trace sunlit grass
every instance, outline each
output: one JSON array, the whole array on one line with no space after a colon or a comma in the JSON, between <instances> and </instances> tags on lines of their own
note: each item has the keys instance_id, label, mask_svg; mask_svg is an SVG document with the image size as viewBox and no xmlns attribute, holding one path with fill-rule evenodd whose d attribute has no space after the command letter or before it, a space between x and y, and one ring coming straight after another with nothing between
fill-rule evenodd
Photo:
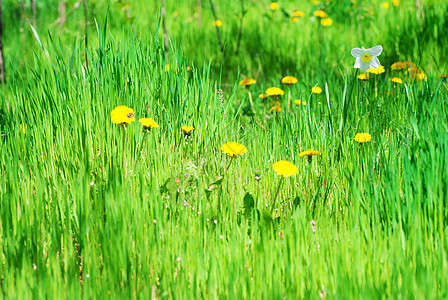
<instances>
[{"instance_id":1,"label":"sunlit grass","mask_svg":"<svg viewBox=\"0 0 448 300\"><path fill-rule=\"evenodd\" d=\"M350 51L359 41L347 34L333 38L336 31L346 27L357 31L357 23L346 24L341 12L350 9L344 4L323 7L333 23L325 28L311 18L319 7L307 2L303 8L281 1L273 11L271 2L262 2L256 15L256 5L249 1L240 58L229 58L226 53L205 55L191 50L202 41L205 49L218 46L210 15L203 18L204 31L194 30L188 19L197 20L190 7L180 3L171 29L175 39L167 56L159 36L150 34L139 36L137 26L112 35L120 21L113 19L107 28L100 22L95 36L91 33L86 54L84 41L48 39L42 29L37 28L42 45L33 38L31 63L11 72L0 105L0 295L5 298L225 298L278 299L289 298L425 298L442 299L448 296L447 248L448 212L448 132L447 89L442 66L426 68L438 51L417 56L414 48L399 58L390 43L394 30L383 34L369 31L364 44L375 45L383 41L384 52L379 58L385 70L360 81ZM307 35L308 44L298 45L283 28L292 29L301 22L305 33L320 32L322 39ZM411 28L406 10L400 10L391 3L387 12L374 2L378 18L392 12L402 17L400 26ZM221 8L224 41L235 31L230 13ZM294 22L281 14L297 9L306 13ZM286 75L295 77L294 83L284 82L288 95L279 86ZM262 57L248 55L255 44ZM242 88L251 78L250 92ZM377 26L387 28L389 20ZM199 36L187 42L195 31ZM136 1L134 10L144 5Z\"/></svg>"}]
</instances>

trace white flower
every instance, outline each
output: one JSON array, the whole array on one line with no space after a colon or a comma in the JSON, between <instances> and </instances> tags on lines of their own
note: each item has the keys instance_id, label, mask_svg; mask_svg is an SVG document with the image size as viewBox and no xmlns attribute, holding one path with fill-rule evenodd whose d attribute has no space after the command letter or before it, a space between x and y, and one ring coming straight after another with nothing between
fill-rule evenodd
<instances>
[{"instance_id":1,"label":"white flower","mask_svg":"<svg viewBox=\"0 0 448 300\"><path fill-rule=\"evenodd\" d=\"M370 68L375 69L379 68L381 65L377 57L378 56L380 55L383 49L382 45L378 45L368 49L363 48L353 48L351 51L351 55L356 58L356 61L354 65L354 68L359 68L364 71L366 71Z\"/></svg>"}]
</instances>

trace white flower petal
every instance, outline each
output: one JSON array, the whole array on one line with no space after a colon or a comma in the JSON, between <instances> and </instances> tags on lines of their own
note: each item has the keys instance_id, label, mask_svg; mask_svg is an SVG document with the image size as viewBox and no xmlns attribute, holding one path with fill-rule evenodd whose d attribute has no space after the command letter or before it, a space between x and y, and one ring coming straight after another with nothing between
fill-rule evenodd
<instances>
[{"instance_id":1,"label":"white flower petal","mask_svg":"<svg viewBox=\"0 0 448 300\"><path fill-rule=\"evenodd\" d=\"M353 48L351 51L351 55L356 58L359 57L360 57L366 52L360 48Z\"/></svg>"},{"instance_id":2,"label":"white flower petal","mask_svg":"<svg viewBox=\"0 0 448 300\"><path fill-rule=\"evenodd\" d=\"M371 67L371 63L369 62L365 62L361 61L360 64L360 69L364 71L366 71Z\"/></svg>"},{"instance_id":3,"label":"white flower petal","mask_svg":"<svg viewBox=\"0 0 448 300\"><path fill-rule=\"evenodd\" d=\"M369 49L367 49L368 53L372 56L378 56L382 53L383 47L380 45L376 45L378 46L375 46Z\"/></svg>"},{"instance_id":4,"label":"white flower petal","mask_svg":"<svg viewBox=\"0 0 448 300\"><path fill-rule=\"evenodd\" d=\"M356 68L360 68L361 66L361 57L357 57L355 63L353 67Z\"/></svg>"},{"instance_id":5,"label":"white flower petal","mask_svg":"<svg viewBox=\"0 0 448 300\"><path fill-rule=\"evenodd\" d=\"M371 67L372 69L376 69L380 67L381 65L377 57L372 57L371 61L370 62Z\"/></svg>"}]
</instances>

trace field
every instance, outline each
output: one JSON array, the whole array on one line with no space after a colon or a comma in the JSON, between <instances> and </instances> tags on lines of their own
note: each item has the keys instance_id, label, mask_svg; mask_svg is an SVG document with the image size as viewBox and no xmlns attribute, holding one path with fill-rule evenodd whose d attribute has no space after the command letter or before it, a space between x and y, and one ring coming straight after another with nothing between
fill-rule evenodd
<instances>
[{"instance_id":1,"label":"field","mask_svg":"<svg viewBox=\"0 0 448 300\"><path fill-rule=\"evenodd\" d=\"M29 0L1 0L3 25L3 51L6 75L0 91L0 299L372 299L448 299L448 290L448 58L448 3L442 0L358 1L303 1L207 0L163 1L131 0L36 1L36 10ZM377 56L382 67L363 71L354 64L374 65ZM284 94L265 96L278 87Z\"/></svg>"}]
</instances>

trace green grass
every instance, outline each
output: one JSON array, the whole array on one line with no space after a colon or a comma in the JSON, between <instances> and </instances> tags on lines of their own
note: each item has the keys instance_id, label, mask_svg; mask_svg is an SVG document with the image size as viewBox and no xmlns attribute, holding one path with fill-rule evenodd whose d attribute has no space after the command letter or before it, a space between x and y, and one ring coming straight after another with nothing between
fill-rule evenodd
<instances>
[{"instance_id":1,"label":"green grass","mask_svg":"<svg viewBox=\"0 0 448 300\"><path fill-rule=\"evenodd\" d=\"M447 85L438 75L446 71L446 36L443 31L446 14L438 1L426 3L426 20L416 19L413 1L401 1L400 6L381 11L380 3L374 2L376 15L362 19L352 11L368 9L334 1L325 6L335 25L324 29L308 17L316 7L307 1L301 10L307 11L298 38L288 30L298 31L286 16L269 11L269 1L260 5L248 0L240 56L234 56L229 42L237 31L239 4L232 3L228 10L216 7L223 21L223 39L228 42L224 54L220 54L208 4L204 2L202 29L196 29L197 15L193 15L195 0L167 10L193 21L167 21L172 43L166 57L160 31L145 32L158 26L154 15L147 17L156 7L137 0L131 4L136 17L124 30L119 27L126 22L118 5L111 3L106 26L104 20L108 6L98 0L88 11L97 17L98 28L90 24L87 55L82 30L82 13L76 9L63 30L49 22L57 17L56 5L50 1L38 7L49 12L38 17L35 37L28 24L24 33L28 51L22 52L20 35L5 31L8 79L1 89L0 116L0 299L47 298L181 298L317 299L323 289L329 299L425 298L440 299L448 298L448 126ZM388 71L365 82L356 80L350 48L382 44L385 50L379 58ZM298 76L300 82L292 87L292 100L303 99L307 106L293 104L291 114L286 111L287 92L281 99L283 111L274 115L256 96L270 86L280 86L280 79L287 74ZM299 173L283 181L273 215L268 214L280 179L272 170L273 162L287 159L298 167ZM426 73L427 81L412 81L402 72L389 70L395 60L412 60ZM110 113L119 104L134 108L137 121L124 128L111 122ZM234 160L226 173L230 159L218 149L229 140L243 144L249 151ZM251 116L247 91L236 84L246 75L259 81L251 88L257 113ZM321 151L322 156L312 158L310 197L307 201L308 162L298 154L309 148ZM151 117L161 126L144 134L138 118ZM18 22L14 2L4 1L5 19ZM358 131L371 133L372 141L361 145L352 139ZM186 124L196 127L187 144L180 128ZM403 78L403 84L394 86L388 79L395 75ZM320 95L310 95L310 89L317 84L324 90ZM289 12L295 8L291 1L283 3ZM353 36L360 26L364 34ZM24 135L19 125L27 124ZM257 168L263 177L255 179Z\"/></svg>"}]
</instances>

